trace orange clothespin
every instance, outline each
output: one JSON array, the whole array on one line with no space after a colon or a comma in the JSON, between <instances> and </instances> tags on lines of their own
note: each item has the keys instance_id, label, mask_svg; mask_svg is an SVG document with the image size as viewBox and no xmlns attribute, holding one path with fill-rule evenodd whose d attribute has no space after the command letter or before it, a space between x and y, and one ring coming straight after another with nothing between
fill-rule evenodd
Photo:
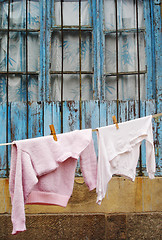
<instances>
[{"instance_id":1,"label":"orange clothespin","mask_svg":"<svg viewBox=\"0 0 162 240\"><path fill-rule=\"evenodd\" d=\"M112 115L113 123L116 124L116 128L119 129L118 123L115 115L113 117Z\"/></svg>"},{"instance_id":2,"label":"orange clothespin","mask_svg":"<svg viewBox=\"0 0 162 240\"><path fill-rule=\"evenodd\" d=\"M53 135L53 138L56 142L57 140L57 138L55 130L53 123L52 125L49 125L51 131L51 135Z\"/></svg>"}]
</instances>

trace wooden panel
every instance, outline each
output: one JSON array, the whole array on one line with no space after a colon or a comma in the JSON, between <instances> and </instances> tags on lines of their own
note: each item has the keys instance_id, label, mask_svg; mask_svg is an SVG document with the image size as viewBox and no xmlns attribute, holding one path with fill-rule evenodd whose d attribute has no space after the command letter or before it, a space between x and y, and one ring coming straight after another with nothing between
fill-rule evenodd
<instances>
[{"instance_id":1,"label":"wooden panel","mask_svg":"<svg viewBox=\"0 0 162 240\"><path fill-rule=\"evenodd\" d=\"M29 138L31 138L50 134L49 125L54 123L56 133L60 133L61 129L61 125L60 102L49 102L44 104L40 103L33 103L29 105L29 123L28 121ZM95 128L108 125L113 124L112 119L112 115L116 115L116 101L109 102L109 101L86 101L82 103L82 128L90 128L95 129ZM25 103L11 103L8 108L9 116L8 143L14 140L25 139L27 136L27 119L26 113L27 107ZM80 128L79 106L79 102L69 101L71 102L64 102L64 106L63 125L64 132L72 131ZM119 101L119 118L120 122L133 119L138 118L138 101ZM160 119L153 119L153 129L156 155L157 173L156 173L159 177L161 174L161 165L160 144L159 127L161 123ZM0 105L0 120L1 124L0 131L0 142L5 144L6 140L6 103ZM141 102L141 116L149 115L154 114L156 109L156 105L154 100L149 100ZM5 176L6 162L6 146L0 148L0 169L2 169L0 172L0 176ZM147 175L145 170L146 164L145 144L142 144L142 159L143 173ZM97 135L95 131L93 135L96 151L97 154ZM11 148L9 146L9 163L10 161L10 152Z\"/></svg>"},{"instance_id":2,"label":"wooden panel","mask_svg":"<svg viewBox=\"0 0 162 240\"><path fill-rule=\"evenodd\" d=\"M60 104L61 106L60 102L48 102L44 103L44 135L48 135L50 134L50 130L49 125L53 124L55 128L56 134L62 133L61 132L61 114L60 109L61 111Z\"/></svg>"},{"instance_id":3,"label":"wooden panel","mask_svg":"<svg viewBox=\"0 0 162 240\"><path fill-rule=\"evenodd\" d=\"M99 1L99 17L97 17L98 22L99 20L99 25L97 30L100 31L100 42L98 47L100 47L99 52L100 50L100 93L101 91L100 95L100 99L102 100L105 99L105 78L104 74L105 68L105 44L104 27L105 27L104 24L104 8L103 3L104 5L103 1Z\"/></svg>"},{"instance_id":4,"label":"wooden panel","mask_svg":"<svg viewBox=\"0 0 162 240\"><path fill-rule=\"evenodd\" d=\"M50 98L50 81L50 77L49 70L50 72L51 55L51 23L51 13L53 14L53 12L51 12L51 5L51 1L45 1L44 3L43 1L43 6L45 3L46 7L46 19L44 16L44 21L46 25L45 29L46 39L46 48L44 48L44 55L45 73L45 97L46 101L52 100Z\"/></svg>"},{"instance_id":5,"label":"wooden panel","mask_svg":"<svg viewBox=\"0 0 162 240\"><path fill-rule=\"evenodd\" d=\"M101 101L100 104L100 110L99 108L100 112L100 114L99 112L100 116L99 127L107 126L108 125L107 120L108 105L106 101Z\"/></svg>"},{"instance_id":6,"label":"wooden panel","mask_svg":"<svg viewBox=\"0 0 162 240\"><path fill-rule=\"evenodd\" d=\"M119 122L123 122L128 121L128 113L129 115L128 110L128 101L119 101Z\"/></svg>"},{"instance_id":7,"label":"wooden panel","mask_svg":"<svg viewBox=\"0 0 162 240\"><path fill-rule=\"evenodd\" d=\"M28 131L28 138L32 138L36 137L43 136L44 130L44 124L43 107L43 103L40 103L34 102L29 105L29 114Z\"/></svg>"},{"instance_id":8,"label":"wooden panel","mask_svg":"<svg viewBox=\"0 0 162 240\"><path fill-rule=\"evenodd\" d=\"M10 128L11 137L10 141L25 139L27 138L27 125L26 112L26 108L27 108L26 104L22 103L18 102L20 103L12 103L11 106L11 130Z\"/></svg>"},{"instance_id":9,"label":"wooden panel","mask_svg":"<svg viewBox=\"0 0 162 240\"><path fill-rule=\"evenodd\" d=\"M157 119L153 118L152 123L153 123L153 127L154 143L155 149L156 163L157 169L159 173L159 155L158 157L159 149L159 143L158 139L159 141L158 131L159 119ZM147 101L146 108L146 115L150 115L155 113L156 109L156 106L155 101L151 100L149 101Z\"/></svg>"},{"instance_id":10,"label":"wooden panel","mask_svg":"<svg viewBox=\"0 0 162 240\"><path fill-rule=\"evenodd\" d=\"M80 125L79 120L79 102L77 101L65 101L63 105L63 132L67 132L72 131L78 129L79 129Z\"/></svg>"},{"instance_id":11,"label":"wooden panel","mask_svg":"<svg viewBox=\"0 0 162 240\"><path fill-rule=\"evenodd\" d=\"M115 115L117 119L117 102L115 101L108 101L108 105L107 120L107 124L109 125L113 124L113 121L112 116Z\"/></svg>"},{"instance_id":12,"label":"wooden panel","mask_svg":"<svg viewBox=\"0 0 162 240\"><path fill-rule=\"evenodd\" d=\"M86 129L90 128L95 129L100 126L100 114L99 101L86 101L82 103L82 127ZM96 132L93 132L93 137L95 149L97 155L97 136Z\"/></svg>"},{"instance_id":13,"label":"wooden panel","mask_svg":"<svg viewBox=\"0 0 162 240\"><path fill-rule=\"evenodd\" d=\"M155 142L155 151L156 155L157 171L157 175L160 176L162 175L162 118L157 118L155 121L156 128L155 133L156 131Z\"/></svg>"},{"instance_id":14,"label":"wooden panel","mask_svg":"<svg viewBox=\"0 0 162 240\"><path fill-rule=\"evenodd\" d=\"M50 130L49 125L54 124L54 128L55 127L55 123L53 121L53 104L50 102L45 102L44 105L44 135L47 136L45 135L50 135Z\"/></svg>"},{"instance_id":15,"label":"wooden panel","mask_svg":"<svg viewBox=\"0 0 162 240\"><path fill-rule=\"evenodd\" d=\"M128 101L128 112L129 112L128 116L128 120L135 119L139 117L138 110L138 101L131 100L133 101Z\"/></svg>"},{"instance_id":16,"label":"wooden panel","mask_svg":"<svg viewBox=\"0 0 162 240\"><path fill-rule=\"evenodd\" d=\"M86 128L84 129L90 128L94 129L98 127L99 127L99 101L86 101L82 103L82 125L83 129Z\"/></svg>"},{"instance_id":17,"label":"wooden panel","mask_svg":"<svg viewBox=\"0 0 162 240\"><path fill-rule=\"evenodd\" d=\"M27 107L25 103L15 102L10 104L9 112L9 116L8 123L9 121L8 136L8 142L11 142L15 140L19 140L26 139L27 137L27 125L26 112ZM11 146L8 146L8 156L9 166L10 168L11 152Z\"/></svg>"},{"instance_id":18,"label":"wooden panel","mask_svg":"<svg viewBox=\"0 0 162 240\"><path fill-rule=\"evenodd\" d=\"M40 69L39 78L38 97L39 101L40 101L44 100L45 96L45 88L46 78L45 74L46 64L46 50L45 46L46 42L45 40L46 32L45 34L46 28L46 16L45 18L46 12L46 8L44 6L46 5L45 0L41 0L40 3ZM49 56L48 57L49 59Z\"/></svg>"},{"instance_id":19,"label":"wooden panel","mask_svg":"<svg viewBox=\"0 0 162 240\"><path fill-rule=\"evenodd\" d=\"M5 143L6 141L6 103L0 103L0 143ZM5 170L6 168L6 146L1 146L0 149L0 177L1 177L5 176L6 172Z\"/></svg>"},{"instance_id":20,"label":"wooden panel","mask_svg":"<svg viewBox=\"0 0 162 240\"><path fill-rule=\"evenodd\" d=\"M96 11L97 13L96 8L96 1L92 1L92 9L93 25L93 59L94 73L93 90L95 89L94 93L93 91L94 97L93 95L94 99L97 99L97 88L98 90L97 84L98 86L97 79L97 47L98 49L97 40L97 20Z\"/></svg>"},{"instance_id":21,"label":"wooden panel","mask_svg":"<svg viewBox=\"0 0 162 240\"><path fill-rule=\"evenodd\" d=\"M53 125L54 123L56 133L61 133L61 106L60 102L53 102L53 109L52 107L53 115Z\"/></svg>"},{"instance_id":22,"label":"wooden panel","mask_svg":"<svg viewBox=\"0 0 162 240\"><path fill-rule=\"evenodd\" d=\"M79 107L79 101L65 101L63 107L63 132L69 132L71 131L80 129L80 124ZM80 176L81 175L80 164L78 159L76 170L76 176ZM58 119L58 123L60 123L61 123L57 117L57 113L55 110L55 119ZM60 128L61 128L61 124L60 124ZM57 110L57 108L54 109Z\"/></svg>"},{"instance_id":23,"label":"wooden panel","mask_svg":"<svg viewBox=\"0 0 162 240\"><path fill-rule=\"evenodd\" d=\"M142 168L145 168L146 166L146 148L145 141L143 141L141 145L141 154L142 164ZM141 117L146 116L146 101L141 101Z\"/></svg>"},{"instance_id":24,"label":"wooden panel","mask_svg":"<svg viewBox=\"0 0 162 240\"><path fill-rule=\"evenodd\" d=\"M155 43L153 27L153 20L154 22L153 15L153 11L152 9L153 1L143 1L144 3L144 14L146 30L145 37L146 49L145 47L146 57L147 69L148 69L146 77L145 76L146 84L147 88L146 89L147 98L150 99L155 98L155 76L155 64L156 66L155 59Z\"/></svg>"},{"instance_id":25,"label":"wooden panel","mask_svg":"<svg viewBox=\"0 0 162 240\"><path fill-rule=\"evenodd\" d=\"M162 112L162 69L161 62L162 64L161 45L161 16L162 10L160 2L162 2L159 0L154 0L154 21L155 41L155 54L156 70L155 74L156 86L156 96L157 104L156 109L157 107L157 112L160 113ZM158 168L158 175L162 174L161 173L162 161L162 125L160 121L160 119L158 119L156 123L156 143L155 145L157 158L158 160L157 164Z\"/></svg>"}]
</instances>

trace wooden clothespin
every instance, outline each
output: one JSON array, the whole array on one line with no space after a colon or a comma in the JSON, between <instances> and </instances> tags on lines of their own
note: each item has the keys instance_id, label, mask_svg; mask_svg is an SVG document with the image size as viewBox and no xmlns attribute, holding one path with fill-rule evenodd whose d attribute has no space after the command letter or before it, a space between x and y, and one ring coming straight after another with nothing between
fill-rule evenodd
<instances>
[{"instance_id":1,"label":"wooden clothespin","mask_svg":"<svg viewBox=\"0 0 162 240\"><path fill-rule=\"evenodd\" d=\"M53 138L56 142L57 140L57 138L55 130L53 123L52 125L49 125L51 131L51 135L53 135Z\"/></svg>"},{"instance_id":2,"label":"wooden clothespin","mask_svg":"<svg viewBox=\"0 0 162 240\"><path fill-rule=\"evenodd\" d=\"M113 117L112 115L113 123L116 124L116 128L119 129L118 123L115 115Z\"/></svg>"}]
</instances>

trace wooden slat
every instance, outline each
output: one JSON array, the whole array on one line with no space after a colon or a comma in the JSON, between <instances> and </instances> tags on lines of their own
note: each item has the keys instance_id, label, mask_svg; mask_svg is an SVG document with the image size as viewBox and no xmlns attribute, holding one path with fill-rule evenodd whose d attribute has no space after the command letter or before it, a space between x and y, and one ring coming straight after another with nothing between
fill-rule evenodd
<instances>
[{"instance_id":1,"label":"wooden slat","mask_svg":"<svg viewBox=\"0 0 162 240\"><path fill-rule=\"evenodd\" d=\"M107 120L107 116L108 106L107 101L101 101L100 104L100 109L99 107L100 112L99 121L99 127L107 126L108 125Z\"/></svg>"},{"instance_id":2,"label":"wooden slat","mask_svg":"<svg viewBox=\"0 0 162 240\"><path fill-rule=\"evenodd\" d=\"M19 140L26 139L27 137L27 129L26 112L26 104L19 102L20 103L13 102L11 105L11 130L10 128L11 136L11 142L15 140Z\"/></svg>"},{"instance_id":3,"label":"wooden slat","mask_svg":"<svg viewBox=\"0 0 162 240\"><path fill-rule=\"evenodd\" d=\"M100 114L99 107L99 101L95 100L97 101L84 101L82 104L82 117L83 129L86 128L84 129L90 128L94 129L98 127L99 127L99 112Z\"/></svg>"},{"instance_id":4,"label":"wooden slat","mask_svg":"<svg viewBox=\"0 0 162 240\"><path fill-rule=\"evenodd\" d=\"M29 115L28 132L28 136L29 138L33 138L41 136L43 136L44 130L44 125L43 121L44 123L43 110L43 103L40 103L34 102L29 105Z\"/></svg>"},{"instance_id":5,"label":"wooden slat","mask_svg":"<svg viewBox=\"0 0 162 240\"><path fill-rule=\"evenodd\" d=\"M55 126L55 125L53 121L53 115L52 117L53 113L53 104L50 102L45 102L44 105L44 135L47 136L45 135L50 135L50 130L49 125L54 124L54 128Z\"/></svg>"},{"instance_id":6,"label":"wooden slat","mask_svg":"<svg viewBox=\"0 0 162 240\"><path fill-rule=\"evenodd\" d=\"M59 133L61 133L61 106L60 102L53 102L52 108L53 116L52 114L53 118L53 123L55 127L56 134Z\"/></svg>"},{"instance_id":7,"label":"wooden slat","mask_svg":"<svg viewBox=\"0 0 162 240\"><path fill-rule=\"evenodd\" d=\"M141 154L142 164L142 168L145 169L146 165L146 148L145 141L143 141L141 145ZM146 115L146 101L141 101L141 117L147 116Z\"/></svg>"},{"instance_id":8,"label":"wooden slat","mask_svg":"<svg viewBox=\"0 0 162 240\"><path fill-rule=\"evenodd\" d=\"M139 117L138 112L138 101L132 100L133 101L128 101L128 120L130 120L135 119Z\"/></svg>"},{"instance_id":9,"label":"wooden slat","mask_svg":"<svg viewBox=\"0 0 162 240\"><path fill-rule=\"evenodd\" d=\"M158 118L158 122L156 118L153 118L152 120L153 126L153 130L154 142L155 150L156 164L158 172L159 172L159 155L158 157L159 153L158 155L159 151L159 141L158 130L159 120ZM146 109L146 115L151 115L155 113L156 109L156 105L154 100L149 100L148 102L147 100Z\"/></svg>"},{"instance_id":10,"label":"wooden slat","mask_svg":"<svg viewBox=\"0 0 162 240\"><path fill-rule=\"evenodd\" d=\"M12 102L14 103L10 103L8 110L9 111L8 118L9 116L8 123L8 142L11 142L15 140L19 140L26 139L27 137L27 130L26 109L26 105L25 103L17 102ZM11 152L11 146L8 146L8 158L9 166L10 168ZM7 159L6 160L7 162Z\"/></svg>"},{"instance_id":11,"label":"wooden slat","mask_svg":"<svg viewBox=\"0 0 162 240\"><path fill-rule=\"evenodd\" d=\"M147 86L147 98L150 99L155 95L155 57L155 53L154 46L155 48L154 41L154 36L153 29L152 25L154 20L153 19L153 12L150 6L154 5L153 4L153 2L147 1L143 1L144 7L144 14L146 29L145 37L146 49L145 47L146 55L147 70L148 69L146 76L145 74L145 79Z\"/></svg>"},{"instance_id":12,"label":"wooden slat","mask_svg":"<svg viewBox=\"0 0 162 240\"><path fill-rule=\"evenodd\" d=\"M6 141L6 103L0 103L0 143L5 143ZM2 146L0 150L0 177L4 177L6 173L6 146Z\"/></svg>"},{"instance_id":13,"label":"wooden slat","mask_svg":"<svg viewBox=\"0 0 162 240\"><path fill-rule=\"evenodd\" d=\"M13 141L11 139L11 108L12 106L11 105L13 104L9 103L8 106L8 142L9 142ZM9 165L8 167L10 168L10 164L11 154L11 146L8 146L8 160L6 155L6 162L7 164L7 160Z\"/></svg>"},{"instance_id":14,"label":"wooden slat","mask_svg":"<svg viewBox=\"0 0 162 240\"><path fill-rule=\"evenodd\" d=\"M105 41L104 24L104 1L99 1L99 16L97 18L99 22L99 26L97 30L99 31L100 37L100 44L98 46L100 49L100 79L99 77L100 83L100 88L99 86L101 92L100 97L101 100L105 99L105 78L104 73L106 68L105 67L106 62L105 59Z\"/></svg>"},{"instance_id":15,"label":"wooden slat","mask_svg":"<svg viewBox=\"0 0 162 240\"><path fill-rule=\"evenodd\" d=\"M44 21L46 25L45 29L46 35L46 47L44 52L45 58L45 84L46 88L45 93L45 98L47 102L51 98L50 87L50 73L49 75L50 70L51 54L51 17L51 1L45 1L44 3L46 6L46 19L44 16Z\"/></svg>"},{"instance_id":16,"label":"wooden slat","mask_svg":"<svg viewBox=\"0 0 162 240\"><path fill-rule=\"evenodd\" d=\"M128 121L128 101L119 101L119 122L123 122Z\"/></svg>"},{"instance_id":17,"label":"wooden slat","mask_svg":"<svg viewBox=\"0 0 162 240\"><path fill-rule=\"evenodd\" d=\"M82 114L83 118L82 119L83 129L86 128L84 129L90 128L94 129L98 127L99 127L100 121L100 114L99 101L86 101L82 103ZM95 149L97 155L97 136L96 132L93 132L93 137Z\"/></svg>"},{"instance_id":18,"label":"wooden slat","mask_svg":"<svg viewBox=\"0 0 162 240\"><path fill-rule=\"evenodd\" d=\"M108 125L114 124L113 123L113 121L112 116L115 115L117 119L117 105L116 101L109 101L108 104L107 120Z\"/></svg>"},{"instance_id":19,"label":"wooden slat","mask_svg":"<svg viewBox=\"0 0 162 240\"><path fill-rule=\"evenodd\" d=\"M63 131L64 133L67 132L75 130L80 128L79 119L79 101L65 101L63 105Z\"/></svg>"},{"instance_id":20,"label":"wooden slat","mask_svg":"<svg viewBox=\"0 0 162 240\"><path fill-rule=\"evenodd\" d=\"M75 130L79 130L80 128L79 108L79 101L65 101L63 107L63 132L69 132ZM76 176L81 176L80 163L78 158L76 170ZM56 107L55 105L55 110L59 111L60 108L56 108L57 106ZM60 122L60 131L61 129L61 121L58 121L59 124ZM57 118L57 114L55 114L55 119L56 119L60 120Z\"/></svg>"},{"instance_id":21,"label":"wooden slat","mask_svg":"<svg viewBox=\"0 0 162 240\"><path fill-rule=\"evenodd\" d=\"M92 1L92 10L93 26L93 55L94 71L93 86L93 90L96 90L93 93L94 96L93 96L95 100L97 97L98 87L97 74L98 76L97 67L98 62L97 55L97 51L98 47L97 42L97 20L96 11L97 13L96 8L97 8L96 4L96 1Z\"/></svg>"},{"instance_id":22,"label":"wooden slat","mask_svg":"<svg viewBox=\"0 0 162 240\"><path fill-rule=\"evenodd\" d=\"M154 68L155 75L154 80L156 88L155 97L156 95L156 107L157 113L161 113L162 111L161 97L162 95L162 69L161 64L162 60L161 51L161 12L161 6L160 2L162 1L156 1L154 0L152 4L153 6L153 31L153 38L155 46L154 51L152 51L155 56L155 70ZM162 173L162 169L161 171L162 165L162 126L161 122L162 118L159 118L156 122L156 127L155 134L156 132L155 145L156 156L157 170L157 175L161 175Z\"/></svg>"},{"instance_id":23,"label":"wooden slat","mask_svg":"<svg viewBox=\"0 0 162 240\"><path fill-rule=\"evenodd\" d=\"M60 106L60 102L47 102L45 103L44 104L44 135L48 135L50 134L50 130L49 125L53 124L55 129L56 133L57 134L61 133L61 114L60 110L61 110Z\"/></svg>"},{"instance_id":24,"label":"wooden slat","mask_svg":"<svg viewBox=\"0 0 162 240\"><path fill-rule=\"evenodd\" d=\"M46 43L45 39L46 35L46 16L45 18L46 12L46 7L45 9L46 2L45 0L41 0L40 3L40 62L40 70L39 77L38 94L38 100L40 101L45 100L45 94L46 88L49 89L47 88L49 87L45 86L46 82L46 73L45 75L46 67ZM49 59L49 56L48 57Z\"/></svg>"}]
</instances>

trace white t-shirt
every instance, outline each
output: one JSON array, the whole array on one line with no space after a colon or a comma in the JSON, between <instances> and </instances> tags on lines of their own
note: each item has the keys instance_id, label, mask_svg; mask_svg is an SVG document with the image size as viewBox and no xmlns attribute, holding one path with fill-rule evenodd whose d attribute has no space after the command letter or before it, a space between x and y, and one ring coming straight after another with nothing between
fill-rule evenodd
<instances>
[{"instance_id":1,"label":"white t-shirt","mask_svg":"<svg viewBox=\"0 0 162 240\"><path fill-rule=\"evenodd\" d=\"M152 116L148 116L121 123L119 123L119 129L116 129L116 125L112 125L104 127L98 128L98 162L97 185L96 191L97 193L97 203L100 204L106 193L108 183L114 174L124 176L134 181L136 173L136 168L139 157L139 151L142 140L146 139L146 165L149 178L154 178L155 168L155 155L153 142L152 121Z\"/></svg>"}]
</instances>

